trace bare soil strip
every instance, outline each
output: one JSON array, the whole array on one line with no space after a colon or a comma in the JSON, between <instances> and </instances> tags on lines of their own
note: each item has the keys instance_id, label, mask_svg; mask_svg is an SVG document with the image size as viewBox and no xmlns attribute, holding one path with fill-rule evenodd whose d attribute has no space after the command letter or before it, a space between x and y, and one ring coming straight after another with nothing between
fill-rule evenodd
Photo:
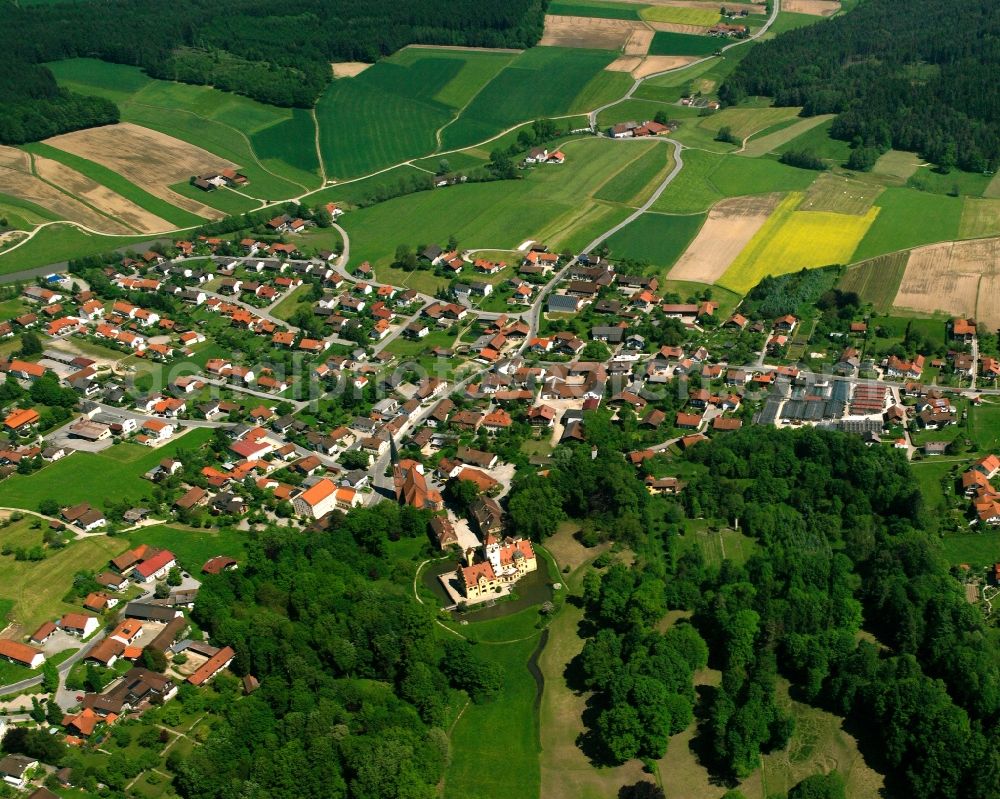
<instances>
[{"instance_id":1,"label":"bare soil strip","mask_svg":"<svg viewBox=\"0 0 1000 799\"><path fill-rule=\"evenodd\" d=\"M36 170L39 176L87 202L100 211L118 219L139 232L152 233L171 230L174 226L126 198L71 168L52 159L36 156L34 160Z\"/></svg>"},{"instance_id":2,"label":"bare soil strip","mask_svg":"<svg viewBox=\"0 0 1000 799\"><path fill-rule=\"evenodd\" d=\"M337 62L331 64L332 72L334 78L354 77L373 65L365 62Z\"/></svg>"},{"instance_id":3,"label":"bare soil strip","mask_svg":"<svg viewBox=\"0 0 1000 799\"><path fill-rule=\"evenodd\" d=\"M782 9L786 11L826 17L831 16L840 10L840 4L839 0L786 0L782 4Z\"/></svg>"},{"instance_id":4,"label":"bare soil strip","mask_svg":"<svg viewBox=\"0 0 1000 799\"><path fill-rule=\"evenodd\" d=\"M708 283L715 283L725 272L767 220L780 201L783 195L776 193L767 195L733 198L719 202L712 209L698 234L668 274L668 279Z\"/></svg>"}]
</instances>

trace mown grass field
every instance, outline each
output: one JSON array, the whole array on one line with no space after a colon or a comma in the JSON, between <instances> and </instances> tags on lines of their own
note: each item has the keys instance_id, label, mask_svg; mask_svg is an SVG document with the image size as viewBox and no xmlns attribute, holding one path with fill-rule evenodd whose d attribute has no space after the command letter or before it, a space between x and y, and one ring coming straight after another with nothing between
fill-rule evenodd
<instances>
[{"instance_id":1,"label":"mown grass field","mask_svg":"<svg viewBox=\"0 0 1000 799\"><path fill-rule=\"evenodd\" d=\"M318 167L312 119L308 111L271 106L205 86L195 86L152 79L136 68L88 59L72 59L47 64L60 84L78 93L105 96L119 104L123 120L154 129L196 145L237 163L250 180L245 193L267 199L277 199L295 195L319 186Z\"/></svg>"},{"instance_id":2,"label":"mown grass field","mask_svg":"<svg viewBox=\"0 0 1000 799\"><path fill-rule=\"evenodd\" d=\"M364 174L415 157L428 155L437 149L437 131L450 122L472 97L515 57L509 53L482 53L441 49L408 48L379 62L356 77L334 80L319 101L316 111L320 126L320 146L328 173L332 177L348 177Z\"/></svg>"},{"instance_id":3,"label":"mown grass field","mask_svg":"<svg viewBox=\"0 0 1000 799\"><path fill-rule=\"evenodd\" d=\"M849 179L824 171L808 188L799 210L824 211L861 215L867 213L883 189L882 185Z\"/></svg>"},{"instance_id":4,"label":"mown grass field","mask_svg":"<svg viewBox=\"0 0 1000 799\"><path fill-rule=\"evenodd\" d=\"M595 237L614 223L607 220L626 216L628 208L592 198L603 184L630 169L649 149L662 147L662 143L652 142L623 146L615 142L587 137L560 145L568 159L562 166L545 165L531 169L523 180L460 185L411 195L352 212L341 220L352 239L352 263L368 260L380 270L380 279L395 281L397 275L383 269L393 260L396 245L444 242L453 233L464 248L511 249L528 239L542 239L556 249L575 245L586 236ZM426 275L439 285L444 280L417 271L405 285L418 288L414 280Z\"/></svg>"},{"instance_id":5,"label":"mown grass field","mask_svg":"<svg viewBox=\"0 0 1000 799\"><path fill-rule=\"evenodd\" d=\"M466 147L493 136L514 125L541 117L551 117L583 112L621 96L632 83L631 77L623 73L604 72L604 68L617 56L609 51L548 47L536 47L519 55L477 94L454 123L442 133L442 146L447 149Z\"/></svg>"},{"instance_id":6,"label":"mown grass field","mask_svg":"<svg viewBox=\"0 0 1000 799\"><path fill-rule=\"evenodd\" d=\"M1000 200L974 198L966 197L963 204L959 230L959 238L970 238L1000 235Z\"/></svg>"},{"instance_id":7,"label":"mown grass field","mask_svg":"<svg viewBox=\"0 0 1000 799\"><path fill-rule=\"evenodd\" d=\"M716 137L722 128L729 128L731 135L740 141L755 133L795 118L798 114L800 109L792 107L730 107L706 117L682 124L674 137L686 145L723 152L734 149L734 145L716 141Z\"/></svg>"},{"instance_id":8,"label":"mown grass field","mask_svg":"<svg viewBox=\"0 0 1000 799\"><path fill-rule=\"evenodd\" d=\"M871 303L877 312L886 313L890 310L902 280L908 258L908 253L902 252L877 257L851 267L844 272L837 285L842 290L855 292L863 301Z\"/></svg>"},{"instance_id":9,"label":"mown grass field","mask_svg":"<svg viewBox=\"0 0 1000 799\"><path fill-rule=\"evenodd\" d=\"M751 159L692 150L683 153L684 167L654 205L652 210L667 213L691 214L705 211L723 198L773 192L804 191L815 179L817 173L786 166L770 158Z\"/></svg>"},{"instance_id":10,"label":"mown grass field","mask_svg":"<svg viewBox=\"0 0 1000 799\"><path fill-rule=\"evenodd\" d=\"M554 15L636 20L641 19L640 14L646 7L640 4L616 2L612 0L554 0L548 4L547 13Z\"/></svg>"},{"instance_id":11,"label":"mown grass field","mask_svg":"<svg viewBox=\"0 0 1000 799\"><path fill-rule=\"evenodd\" d=\"M916 154L903 151L889 150L879 157L873 169L874 173L896 178L905 181L917 171L922 161Z\"/></svg>"},{"instance_id":12,"label":"mown grass field","mask_svg":"<svg viewBox=\"0 0 1000 799\"><path fill-rule=\"evenodd\" d=\"M648 52L649 55L703 56L714 54L721 46L720 40L714 37L661 31L657 31L654 36Z\"/></svg>"},{"instance_id":13,"label":"mown grass field","mask_svg":"<svg viewBox=\"0 0 1000 799\"><path fill-rule=\"evenodd\" d=\"M22 508L36 512L40 501L49 498L55 498L64 506L87 501L99 506L109 494L109 487L113 487L113 495L116 500L126 499L137 502L152 495L153 484L141 478L143 474L163 459L185 449L195 449L211 437L212 429L198 428L191 431L160 448L154 449L135 444L118 444L100 453L79 452L48 465L30 475L13 475L0 484L0 506Z\"/></svg>"},{"instance_id":14,"label":"mown grass field","mask_svg":"<svg viewBox=\"0 0 1000 799\"><path fill-rule=\"evenodd\" d=\"M673 165L672 148L665 143L648 149L626 169L603 184L594 194L595 198L635 206L644 201Z\"/></svg>"},{"instance_id":15,"label":"mown grass field","mask_svg":"<svg viewBox=\"0 0 1000 799\"><path fill-rule=\"evenodd\" d=\"M646 213L605 241L613 257L639 260L664 269L671 267L688 246L697 233L705 219L705 215L687 215L683 216L652 213Z\"/></svg>"},{"instance_id":16,"label":"mown grass field","mask_svg":"<svg viewBox=\"0 0 1000 799\"><path fill-rule=\"evenodd\" d=\"M13 603L9 611L9 620L23 626L29 634L43 621L56 618L64 613L81 610L80 606L73 606L62 601L71 586L74 574L81 570L98 570L104 566L108 559L121 553L126 547L126 542L102 536L96 536L73 542L65 548L53 551L42 561L16 561L13 556L0 556L0 596ZM42 530L30 530L32 518L28 517L0 530L0 543L10 542L17 547L31 541L31 546L42 544Z\"/></svg>"},{"instance_id":17,"label":"mown grass field","mask_svg":"<svg viewBox=\"0 0 1000 799\"><path fill-rule=\"evenodd\" d=\"M203 219L147 192L124 177L102 165L43 143L39 142L21 146L24 150L59 162L90 178L114 191L164 220L180 228L197 226L203 223Z\"/></svg>"},{"instance_id":18,"label":"mown grass field","mask_svg":"<svg viewBox=\"0 0 1000 799\"><path fill-rule=\"evenodd\" d=\"M940 196L905 188L888 188L876 199L875 206L881 211L854 253L853 260L858 261L879 255L926 244L958 238L963 202L961 198Z\"/></svg>"},{"instance_id":19,"label":"mown grass field","mask_svg":"<svg viewBox=\"0 0 1000 799\"><path fill-rule=\"evenodd\" d=\"M69 259L109 252L117 248L131 244L150 240L150 236L119 237L89 234L67 224L56 224L41 229L31 240L15 249L0 252L0 274L5 274L42 265L60 263Z\"/></svg>"},{"instance_id":20,"label":"mown grass field","mask_svg":"<svg viewBox=\"0 0 1000 799\"><path fill-rule=\"evenodd\" d=\"M203 564L209 559L218 555L226 555L242 561L245 557L246 551L247 534L231 529L209 529L197 530L163 524L144 527L129 533L129 545L134 546L145 543L156 548L168 549L176 555L182 568L197 577Z\"/></svg>"},{"instance_id":21,"label":"mown grass field","mask_svg":"<svg viewBox=\"0 0 1000 799\"><path fill-rule=\"evenodd\" d=\"M679 7L660 5L651 6L641 10L640 17L646 21L710 27L719 21L721 17L717 9L707 4L705 8Z\"/></svg>"},{"instance_id":22,"label":"mown grass field","mask_svg":"<svg viewBox=\"0 0 1000 799\"><path fill-rule=\"evenodd\" d=\"M782 202L764 225L755 235L718 282L726 288L745 294L765 276L785 274L805 268L848 263L852 254L878 214L878 209L873 208L863 216L825 212L809 212L796 210L803 199L801 193L791 193Z\"/></svg>"},{"instance_id":23,"label":"mown grass field","mask_svg":"<svg viewBox=\"0 0 1000 799\"><path fill-rule=\"evenodd\" d=\"M829 134L833 121L827 117L824 122L802 133L796 137L776 147L775 152L779 154L795 150L805 151L825 160L831 165L845 163L850 154L850 143L832 138Z\"/></svg>"}]
</instances>

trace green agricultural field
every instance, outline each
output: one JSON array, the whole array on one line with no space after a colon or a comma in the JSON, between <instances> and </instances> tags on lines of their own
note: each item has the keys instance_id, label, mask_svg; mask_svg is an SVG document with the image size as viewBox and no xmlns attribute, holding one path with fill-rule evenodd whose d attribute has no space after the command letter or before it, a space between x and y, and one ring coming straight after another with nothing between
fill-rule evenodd
<instances>
[{"instance_id":1,"label":"green agricultural field","mask_svg":"<svg viewBox=\"0 0 1000 799\"><path fill-rule=\"evenodd\" d=\"M639 4L616 2L612 0L553 0L548 4L547 13L553 15L636 20L641 20L640 13L647 7Z\"/></svg>"},{"instance_id":2,"label":"green agricultural field","mask_svg":"<svg viewBox=\"0 0 1000 799\"><path fill-rule=\"evenodd\" d=\"M81 611L79 606L72 606L62 601L70 589L74 574L81 570L98 570L104 566L108 559L122 553L126 542L102 536L96 536L73 542L63 549L53 551L42 561L16 561L12 555L0 556L0 581L3 599L14 602L8 613L8 619L22 626L27 634L45 620L54 619L66 612ZM27 518L0 530L0 543L10 542L16 546L31 542L32 546L42 544L42 530L30 530L31 518Z\"/></svg>"},{"instance_id":3,"label":"green agricultural field","mask_svg":"<svg viewBox=\"0 0 1000 799\"><path fill-rule=\"evenodd\" d=\"M968 564L978 571L1000 561L1000 533L991 530L980 533L952 534L943 536L941 540L941 553L950 565Z\"/></svg>"},{"instance_id":4,"label":"green agricultural field","mask_svg":"<svg viewBox=\"0 0 1000 799\"><path fill-rule=\"evenodd\" d=\"M926 163L922 163L913 174L907 179L907 185L925 192L953 196L982 197L988 189L992 176L979 173L952 170L944 174Z\"/></svg>"},{"instance_id":5,"label":"green agricultural field","mask_svg":"<svg viewBox=\"0 0 1000 799\"><path fill-rule=\"evenodd\" d=\"M607 220L624 218L628 209L592 199L592 194L603 184L628 168L650 148L664 146L656 142L625 144L589 137L561 144L568 160L561 166L539 166L529 171L524 180L469 184L418 193L348 213L341 221L351 236L353 263L367 260L382 270L379 277L395 281L396 276L382 269L391 262L397 245L443 242L453 233L465 248L511 249L528 239L542 239L555 248L583 246L614 223ZM414 280L424 275L440 286L444 281L419 270L406 285L418 288Z\"/></svg>"},{"instance_id":6,"label":"green agricultural field","mask_svg":"<svg viewBox=\"0 0 1000 799\"><path fill-rule=\"evenodd\" d=\"M443 132L442 144L445 149L455 149L469 146L495 135L519 123L542 117L552 117L584 112L620 97L632 83L631 77L624 73L605 72L605 68L617 55L607 51L549 47L535 47L518 56L477 94L454 123Z\"/></svg>"},{"instance_id":7,"label":"green agricultural field","mask_svg":"<svg viewBox=\"0 0 1000 799\"><path fill-rule=\"evenodd\" d=\"M177 556L181 567L196 576L200 573L201 566L208 560L217 555L226 555L242 561L245 557L248 534L231 529L189 529L182 527L161 524L141 528L129 533L129 546L147 544L156 548L170 549Z\"/></svg>"},{"instance_id":8,"label":"green agricultural field","mask_svg":"<svg viewBox=\"0 0 1000 799\"><path fill-rule=\"evenodd\" d=\"M873 208L864 216L812 211L797 211L803 195L792 192L779 206L736 259L718 282L725 287L740 293L746 293L765 276L785 274L805 268L847 263L858 244L877 216L880 209Z\"/></svg>"},{"instance_id":9,"label":"green agricultural field","mask_svg":"<svg viewBox=\"0 0 1000 799\"><path fill-rule=\"evenodd\" d=\"M795 118L801 109L790 107L731 107L705 117L682 124L674 136L687 146L724 152L734 149L733 145L715 140L718 133L723 127L728 127L732 136L741 141L754 133Z\"/></svg>"},{"instance_id":10,"label":"green agricultural field","mask_svg":"<svg viewBox=\"0 0 1000 799\"><path fill-rule=\"evenodd\" d=\"M15 229L30 229L44 222L57 220L57 216L50 211L29 201L10 195L0 193L0 217L7 219L7 227Z\"/></svg>"},{"instance_id":11,"label":"green agricultural field","mask_svg":"<svg viewBox=\"0 0 1000 799\"><path fill-rule=\"evenodd\" d=\"M150 240L149 236L135 236L131 237L98 235L86 233L71 225L62 223L44 227L28 242L15 248L0 252L0 274L5 274L35 267L64 262L69 259L104 253L131 244Z\"/></svg>"},{"instance_id":12,"label":"green agricultural field","mask_svg":"<svg viewBox=\"0 0 1000 799\"><path fill-rule=\"evenodd\" d=\"M818 140L824 145L823 152L829 151L824 140L829 138L827 133L832 115L821 115L819 116L789 120L752 137L747 143L741 154L748 157L758 157L776 151L794 141L799 141L798 148L816 152L813 142ZM816 134L815 130L820 127L824 128L820 134Z\"/></svg>"},{"instance_id":13,"label":"green agricultural field","mask_svg":"<svg viewBox=\"0 0 1000 799\"><path fill-rule=\"evenodd\" d=\"M444 799L461 799L482 792L484 781L488 777L490 799L537 799L540 787L539 752L539 723L536 705L539 688L528 668L528 663L539 644L539 634L525 640L508 644L479 644L480 654L501 665L505 681L500 692L492 701L481 704L468 704L451 731L451 760L444 778L443 793Z\"/></svg>"},{"instance_id":14,"label":"green agricultural field","mask_svg":"<svg viewBox=\"0 0 1000 799\"><path fill-rule=\"evenodd\" d=\"M707 58L686 68L648 79L640 84L633 97L675 103L684 96L689 85L691 89L708 95L712 94L717 85L713 75L717 67L725 62L726 58ZM739 52L742 48L737 48L733 53Z\"/></svg>"},{"instance_id":15,"label":"green agricultural field","mask_svg":"<svg viewBox=\"0 0 1000 799\"><path fill-rule=\"evenodd\" d=\"M991 180L984 192L982 196L989 198L1000 198L1000 172L997 172Z\"/></svg>"},{"instance_id":16,"label":"green agricultural field","mask_svg":"<svg viewBox=\"0 0 1000 799\"><path fill-rule=\"evenodd\" d=\"M318 103L316 111L320 126L320 145L328 173L335 178L365 174L415 157L428 155L438 149L437 132L451 121L499 73L517 57L512 53L485 53L437 48L408 48L379 62L356 77L334 80Z\"/></svg>"},{"instance_id":17,"label":"green agricultural field","mask_svg":"<svg viewBox=\"0 0 1000 799\"><path fill-rule=\"evenodd\" d=\"M211 438L212 429L196 428L162 447L154 449L135 444L119 444L97 454L79 452L48 465L30 475L13 475L0 484L0 506L17 507L35 511L41 501L47 498L56 498L65 506L87 501L99 506L108 494L108 486L114 486L114 499L119 500L126 499L136 502L152 496L153 484L142 478L143 474L163 459L183 450L194 449Z\"/></svg>"},{"instance_id":18,"label":"green agricultural field","mask_svg":"<svg viewBox=\"0 0 1000 799\"><path fill-rule=\"evenodd\" d=\"M775 192L805 191L817 176L815 172L790 167L768 158L750 159L686 149L683 156L685 166L654 205L652 210L667 213L689 214L703 212L723 198Z\"/></svg>"},{"instance_id":19,"label":"green agricultural field","mask_svg":"<svg viewBox=\"0 0 1000 799\"><path fill-rule=\"evenodd\" d=\"M774 23L768 30L763 38L773 38L779 34L787 31L811 25L818 22L823 18L815 15L791 12L780 11L778 16Z\"/></svg>"},{"instance_id":20,"label":"green agricultural field","mask_svg":"<svg viewBox=\"0 0 1000 799\"><path fill-rule=\"evenodd\" d=\"M308 195L303 201L312 204L331 202L337 202L356 205L366 201L371 197L378 195L380 191L396 190L401 185L410 185L409 181L414 177L426 176L427 172L410 165L402 165L369 177L347 180Z\"/></svg>"},{"instance_id":21,"label":"green agricultural field","mask_svg":"<svg viewBox=\"0 0 1000 799\"><path fill-rule=\"evenodd\" d=\"M180 183L169 185L170 190L178 194L217 209L228 215L237 215L256 209L261 206L261 201L249 198L228 188L220 188L210 192L205 192L185 181Z\"/></svg>"},{"instance_id":22,"label":"green agricultural field","mask_svg":"<svg viewBox=\"0 0 1000 799\"><path fill-rule=\"evenodd\" d=\"M682 127L697 125L698 115L698 110L658 100L642 99L628 99L604 110L597 116L597 125L599 129L606 129L616 124L627 120L644 121L653 119L658 113L665 113L670 120L680 121Z\"/></svg>"},{"instance_id":23,"label":"green agricultural field","mask_svg":"<svg viewBox=\"0 0 1000 799\"><path fill-rule=\"evenodd\" d=\"M641 18L649 22L657 22L708 27L715 25L721 18L718 9L707 4L705 8L679 7L660 5L651 6L642 10Z\"/></svg>"},{"instance_id":24,"label":"green agricultural field","mask_svg":"<svg viewBox=\"0 0 1000 799\"><path fill-rule=\"evenodd\" d=\"M122 120L151 128L204 148L239 165L250 180L245 193L266 199L279 199L296 195L319 185L312 118L309 111L265 105L241 96L211 88L151 79L136 68L88 59L72 59L47 64L62 86L81 93L102 95L117 102L122 112Z\"/></svg>"},{"instance_id":25,"label":"green agricultural field","mask_svg":"<svg viewBox=\"0 0 1000 799\"><path fill-rule=\"evenodd\" d=\"M665 144L649 148L627 168L603 184L594 194L595 199L626 204L634 207L642 203L662 180L669 168L673 165L672 146Z\"/></svg>"},{"instance_id":26,"label":"green agricultural field","mask_svg":"<svg viewBox=\"0 0 1000 799\"><path fill-rule=\"evenodd\" d=\"M705 56L713 54L722 46L719 39L712 37L661 31L657 31L654 36L648 52L649 55Z\"/></svg>"},{"instance_id":27,"label":"green agricultural field","mask_svg":"<svg viewBox=\"0 0 1000 799\"><path fill-rule=\"evenodd\" d=\"M903 276L908 258L908 253L902 252L877 257L851 267L844 272L837 285L841 290L855 292L863 301L871 303L875 310L880 313L886 313L891 309Z\"/></svg>"},{"instance_id":28,"label":"green agricultural field","mask_svg":"<svg viewBox=\"0 0 1000 799\"><path fill-rule=\"evenodd\" d=\"M705 219L705 215L678 216L655 213L646 213L607 240L606 244L615 258L627 258L647 262L655 266L663 268L663 272L674 264L698 232Z\"/></svg>"},{"instance_id":29,"label":"green agricultural field","mask_svg":"<svg viewBox=\"0 0 1000 799\"><path fill-rule=\"evenodd\" d=\"M828 116L822 116L823 122L781 145L774 150L779 154L792 150L804 150L833 164L840 164L846 161L850 154L850 146L848 142L832 138L829 134L832 124L832 119ZM806 118L803 122L816 118Z\"/></svg>"},{"instance_id":30,"label":"green agricultural field","mask_svg":"<svg viewBox=\"0 0 1000 799\"><path fill-rule=\"evenodd\" d=\"M963 199L936 195L905 188L888 188L876 200L875 206L882 210L853 255L853 260L860 261L879 255L935 242L952 240L958 237L963 207Z\"/></svg>"},{"instance_id":31,"label":"green agricultural field","mask_svg":"<svg viewBox=\"0 0 1000 799\"><path fill-rule=\"evenodd\" d=\"M967 196L963 203L959 232L959 238L973 238L1000 235L1000 200L972 198Z\"/></svg>"},{"instance_id":32,"label":"green agricultural field","mask_svg":"<svg viewBox=\"0 0 1000 799\"><path fill-rule=\"evenodd\" d=\"M39 142L21 146L24 150L59 162L105 186L150 212L179 228L196 227L205 221L194 214L183 210L158 197L154 196L112 170L94 162L43 143Z\"/></svg>"}]
</instances>

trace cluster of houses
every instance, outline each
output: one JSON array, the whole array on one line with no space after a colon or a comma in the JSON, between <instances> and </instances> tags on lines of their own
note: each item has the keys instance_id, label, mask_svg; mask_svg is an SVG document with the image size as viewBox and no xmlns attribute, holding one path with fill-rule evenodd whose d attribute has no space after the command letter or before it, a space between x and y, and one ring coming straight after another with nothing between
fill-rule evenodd
<instances>
[{"instance_id":1,"label":"cluster of houses","mask_svg":"<svg viewBox=\"0 0 1000 799\"><path fill-rule=\"evenodd\" d=\"M974 521L991 527L1000 525L1000 493L993 486L991 482L1000 472L1000 459L994 453L976 460L961 477L961 487L965 496L971 500Z\"/></svg>"},{"instance_id":2,"label":"cluster of houses","mask_svg":"<svg viewBox=\"0 0 1000 799\"><path fill-rule=\"evenodd\" d=\"M203 191L209 192L219 188L240 188L246 186L249 182L247 177L234 168L226 168L216 172L209 172L191 177L190 181L192 185Z\"/></svg>"}]
</instances>

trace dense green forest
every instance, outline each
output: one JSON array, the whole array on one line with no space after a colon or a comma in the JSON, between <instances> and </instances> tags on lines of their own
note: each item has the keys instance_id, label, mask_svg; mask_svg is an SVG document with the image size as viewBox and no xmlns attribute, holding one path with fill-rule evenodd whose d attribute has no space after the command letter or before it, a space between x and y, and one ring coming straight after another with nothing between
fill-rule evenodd
<instances>
[{"instance_id":1,"label":"dense green forest","mask_svg":"<svg viewBox=\"0 0 1000 799\"><path fill-rule=\"evenodd\" d=\"M19 143L82 127L116 121L117 113L107 101L87 101L54 91L54 79L39 63L75 57L91 57L140 67L153 77L214 86L275 105L311 107L331 78L330 62L344 60L374 61L412 43L526 48L536 44L542 33L545 0L409 0L403 4L392 0L305 0L290 10L259 0L182 0L167 4L151 0L111 0L107 2L62 2L24 6L0 0L0 27L8 33L0 60L0 143Z\"/></svg>"},{"instance_id":2,"label":"dense green forest","mask_svg":"<svg viewBox=\"0 0 1000 799\"><path fill-rule=\"evenodd\" d=\"M956 0L944 4L935 0L912 0L903 6L894 0L866 0L845 16L791 31L751 49L719 91L722 101L733 104L751 95L771 95L779 105L804 107L804 115L838 113L831 132L834 137L854 142L860 148L911 150L946 168L955 166L974 171L995 170L1000 162L1000 87L994 78L1000 68L1000 17L994 0Z\"/></svg>"},{"instance_id":3,"label":"dense green forest","mask_svg":"<svg viewBox=\"0 0 1000 799\"><path fill-rule=\"evenodd\" d=\"M41 139L63 132L118 122L119 112L115 104L103 98L81 96L60 89L50 71L41 66L0 56L0 143L14 144Z\"/></svg>"},{"instance_id":4,"label":"dense green forest","mask_svg":"<svg viewBox=\"0 0 1000 799\"><path fill-rule=\"evenodd\" d=\"M278 530L263 534L251 548L246 567L205 580L198 597L194 618L219 641L237 649L234 671L259 677L261 689L227 709L224 719L208 742L179 764L175 785L181 794L192 799L235 797L365 798L432 798L448 758L447 724L462 703L459 688L476 701L488 701L503 679L498 669L461 638L436 636L432 609L411 601L412 569L390 557L392 539L427 536L427 513L384 502L372 509L360 509L336 520L334 529L294 537Z\"/></svg>"}]
</instances>

